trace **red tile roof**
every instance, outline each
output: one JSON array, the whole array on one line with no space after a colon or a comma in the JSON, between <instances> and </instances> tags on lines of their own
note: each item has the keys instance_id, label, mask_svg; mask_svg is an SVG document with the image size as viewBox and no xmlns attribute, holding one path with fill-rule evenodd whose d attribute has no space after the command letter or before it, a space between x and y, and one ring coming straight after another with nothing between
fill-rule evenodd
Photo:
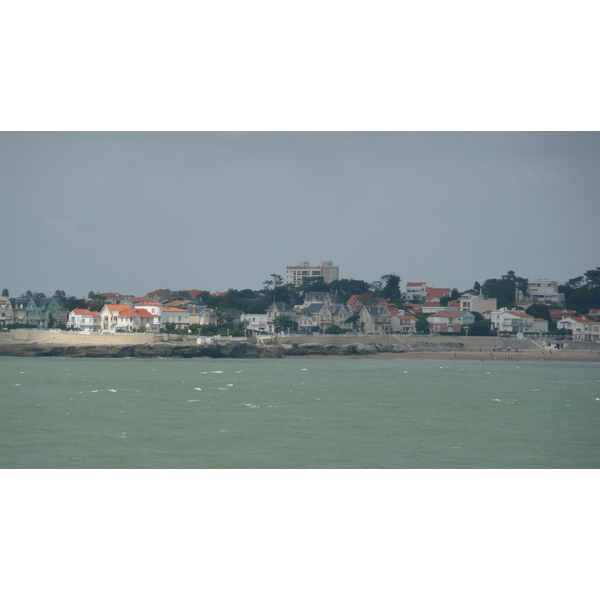
<instances>
[{"instance_id":1,"label":"red tile roof","mask_svg":"<svg viewBox=\"0 0 600 600\"><path fill-rule=\"evenodd\" d=\"M126 309L127 307L126 305L118 304L105 304L104 307L111 312L120 312Z\"/></svg>"},{"instance_id":2,"label":"red tile roof","mask_svg":"<svg viewBox=\"0 0 600 600\"><path fill-rule=\"evenodd\" d=\"M427 294L426 299L433 298L441 298L449 295L450 293L450 289L448 288L429 288L427 292Z\"/></svg>"},{"instance_id":3,"label":"red tile roof","mask_svg":"<svg viewBox=\"0 0 600 600\"><path fill-rule=\"evenodd\" d=\"M202 290L182 290L185 292L189 293L192 298L195 298L205 292Z\"/></svg>"},{"instance_id":4,"label":"red tile roof","mask_svg":"<svg viewBox=\"0 0 600 600\"><path fill-rule=\"evenodd\" d=\"M133 317L137 316L147 318L154 318L154 316L145 309L141 308L141 309L126 308L120 312L119 317Z\"/></svg>"}]
</instances>

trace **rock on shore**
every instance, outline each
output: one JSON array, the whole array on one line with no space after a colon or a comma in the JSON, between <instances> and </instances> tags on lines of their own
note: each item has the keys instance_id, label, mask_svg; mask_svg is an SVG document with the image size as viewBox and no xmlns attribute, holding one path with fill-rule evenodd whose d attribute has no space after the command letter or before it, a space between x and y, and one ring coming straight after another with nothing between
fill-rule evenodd
<instances>
[{"instance_id":1,"label":"rock on shore","mask_svg":"<svg viewBox=\"0 0 600 600\"><path fill-rule=\"evenodd\" d=\"M269 358L303 356L366 356L381 353L397 353L421 351L455 351L462 350L464 346L461 342L433 343L422 343L413 348L391 344L369 344L325 345L313 343L287 344L272 346L258 346L254 344L241 342L227 342L203 345L163 343L131 345L63 345L24 343L15 343L0 345L0 356L10 356L31 357L44 356L57 357L124 358L129 357L144 358Z\"/></svg>"}]
</instances>

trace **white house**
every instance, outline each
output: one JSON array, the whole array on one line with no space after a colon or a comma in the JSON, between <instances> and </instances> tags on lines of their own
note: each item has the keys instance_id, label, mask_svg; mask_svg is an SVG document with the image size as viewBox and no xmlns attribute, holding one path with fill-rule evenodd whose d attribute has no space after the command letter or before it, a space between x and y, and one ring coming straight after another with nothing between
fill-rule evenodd
<instances>
[{"instance_id":1,"label":"white house","mask_svg":"<svg viewBox=\"0 0 600 600\"><path fill-rule=\"evenodd\" d=\"M504 308L491 312L492 328L500 332L515 333L535 333L534 322L534 317L523 312L517 311L512 311Z\"/></svg>"},{"instance_id":2,"label":"white house","mask_svg":"<svg viewBox=\"0 0 600 600\"><path fill-rule=\"evenodd\" d=\"M154 321L154 315L142 308L140 309L126 307L116 315L116 324L114 330L117 331L135 331L143 326L149 331L157 332L158 328Z\"/></svg>"},{"instance_id":3,"label":"white house","mask_svg":"<svg viewBox=\"0 0 600 600\"><path fill-rule=\"evenodd\" d=\"M176 328L189 328L190 322L190 311L176 308L163 307L162 312L162 323L163 327L168 324L174 324Z\"/></svg>"},{"instance_id":4,"label":"white house","mask_svg":"<svg viewBox=\"0 0 600 600\"><path fill-rule=\"evenodd\" d=\"M538 333L546 333L548 332L548 328L549 322L544 319L538 318L534 318L533 332Z\"/></svg>"},{"instance_id":5,"label":"white house","mask_svg":"<svg viewBox=\"0 0 600 600\"><path fill-rule=\"evenodd\" d=\"M81 331L97 332L101 330L101 317L100 312L94 311L85 311L81 316L79 324L79 327Z\"/></svg>"},{"instance_id":6,"label":"white house","mask_svg":"<svg viewBox=\"0 0 600 600\"><path fill-rule=\"evenodd\" d=\"M408 301L419 301L425 299L428 289L433 288L435 283L429 282L407 282L406 287L406 291L403 297Z\"/></svg>"},{"instance_id":7,"label":"white house","mask_svg":"<svg viewBox=\"0 0 600 600\"><path fill-rule=\"evenodd\" d=\"M89 312L88 309L77 308L70 311L68 316L67 325L68 328L72 328L81 329L81 319L84 314Z\"/></svg>"},{"instance_id":8,"label":"white house","mask_svg":"<svg viewBox=\"0 0 600 600\"><path fill-rule=\"evenodd\" d=\"M3 297L0 300L0 326L4 327L14 322L14 314L13 307L8 297Z\"/></svg>"},{"instance_id":9,"label":"white house","mask_svg":"<svg viewBox=\"0 0 600 600\"><path fill-rule=\"evenodd\" d=\"M592 341L596 342L600 341L600 323L583 316L578 317L568 317L558 322L557 327L560 329L570 329L573 333L573 341Z\"/></svg>"},{"instance_id":10,"label":"white house","mask_svg":"<svg viewBox=\"0 0 600 600\"><path fill-rule=\"evenodd\" d=\"M163 307L162 303L151 301L143 301L135 304L134 308L139 310L140 309L144 309L154 316L153 322L153 326L152 330L158 332L162 325Z\"/></svg>"},{"instance_id":11,"label":"white house","mask_svg":"<svg viewBox=\"0 0 600 600\"><path fill-rule=\"evenodd\" d=\"M470 326L474 321L474 315L467 311L449 311L447 312L440 312L430 315L427 319L431 333L444 333L449 332L460 333L462 326Z\"/></svg>"},{"instance_id":12,"label":"white house","mask_svg":"<svg viewBox=\"0 0 600 600\"><path fill-rule=\"evenodd\" d=\"M105 304L100 312L101 320L101 327L102 331L110 331L114 332L117 325L117 317L120 312L128 308L126 305L118 304Z\"/></svg>"},{"instance_id":13,"label":"white house","mask_svg":"<svg viewBox=\"0 0 600 600\"><path fill-rule=\"evenodd\" d=\"M241 322L246 324L245 328L249 331L260 333L274 333L274 328L272 320L269 320L266 314L243 314L240 318Z\"/></svg>"}]
</instances>

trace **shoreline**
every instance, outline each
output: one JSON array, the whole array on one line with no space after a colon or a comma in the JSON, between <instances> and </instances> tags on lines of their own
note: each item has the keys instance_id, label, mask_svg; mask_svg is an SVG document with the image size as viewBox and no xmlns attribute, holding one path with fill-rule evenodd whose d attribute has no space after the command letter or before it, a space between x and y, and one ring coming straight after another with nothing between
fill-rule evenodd
<instances>
[{"instance_id":1,"label":"shoreline","mask_svg":"<svg viewBox=\"0 0 600 600\"><path fill-rule=\"evenodd\" d=\"M463 344L450 342L441 347L429 347L424 343L422 348L415 347L411 348L388 344L350 344L342 346L313 344L291 344L272 346L262 346L240 342L230 342L206 345L169 343L113 345L68 345L55 343L21 342L0 343L0 356L33 357L101 358L298 358L396 360L474 361L479 362L561 362L600 363L600 350L549 350L537 349L513 351L487 351L476 349L465 349Z\"/></svg>"}]
</instances>

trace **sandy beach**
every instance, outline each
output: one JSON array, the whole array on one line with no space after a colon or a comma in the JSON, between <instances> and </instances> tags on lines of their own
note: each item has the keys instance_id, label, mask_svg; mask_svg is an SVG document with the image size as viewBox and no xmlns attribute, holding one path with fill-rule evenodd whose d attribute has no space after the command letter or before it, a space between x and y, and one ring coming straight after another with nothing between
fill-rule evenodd
<instances>
[{"instance_id":1,"label":"sandy beach","mask_svg":"<svg viewBox=\"0 0 600 600\"><path fill-rule=\"evenodd\" d=\"M518 352L477 352L464 350L453 352L418 352L390 353L381 353L373 355L357 357L375 360L425 360L458 361L465 360L470 361L499 362L510 361L514 362L523 361L550 362L581 362L600 363L600 352L582 351L547 351L537 350Z\"/></svg>"}]
</instances>

